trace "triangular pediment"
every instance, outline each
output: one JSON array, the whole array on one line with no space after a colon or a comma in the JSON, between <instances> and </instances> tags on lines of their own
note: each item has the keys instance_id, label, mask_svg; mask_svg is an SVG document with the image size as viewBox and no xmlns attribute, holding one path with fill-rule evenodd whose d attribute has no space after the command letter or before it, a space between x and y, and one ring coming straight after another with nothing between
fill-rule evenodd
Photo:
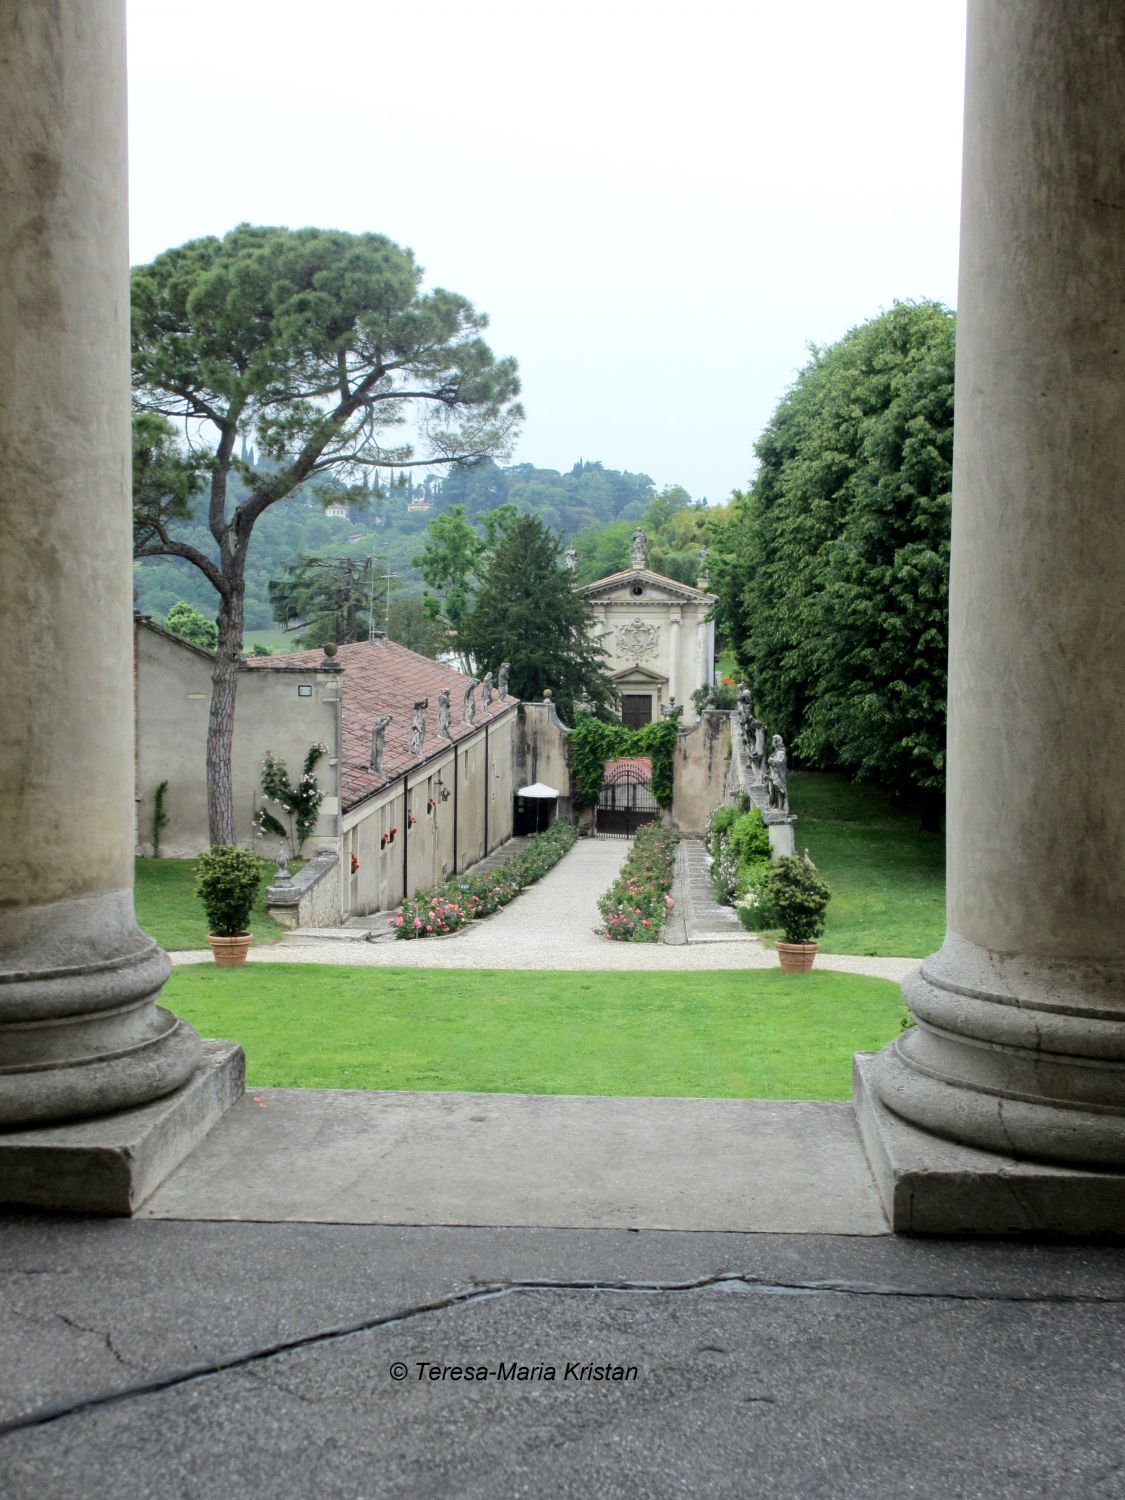
<instances>
[{"instance_id":1,"label":"triangular pediment","mask_svg":"<svg viewBox=\"0 0 1125 1500\"><path fill-rule=\"evenodd\" d=\"M715 596L646 569L635 568L614 574L583 587L577 591L591 602L606 603L624 602L640 605L656 602L714 602ZM633 591L637 588L643 590L639 595Z\"/></svg>"},{"instance_id":2,"label":"triangular pediment","mask_svg":"<svg viewBox=\"0 0 1125 1500\"><path fill-rule=\"evenodd\" d=\"M668 677L637 664L629 667L611 674L611 680L619 683L625 681L632 683L659 686L668 683Z\"/></svg>"}]
</instances>

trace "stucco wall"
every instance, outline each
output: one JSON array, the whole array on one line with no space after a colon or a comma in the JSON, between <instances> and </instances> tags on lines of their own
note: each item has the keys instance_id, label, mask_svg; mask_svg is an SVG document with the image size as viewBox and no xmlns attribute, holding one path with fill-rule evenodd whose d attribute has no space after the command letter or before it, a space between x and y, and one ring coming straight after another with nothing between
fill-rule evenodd
<instances>
[{"instance_id":1,"label":"stucco wall","mask_svg":"<svg viewBox=\"0 0 1125 1500\"><path fill-rule=\"evenodd\" d=\"M697 723L677 736L674 757L674 789L672 811L673 826L683 833L702 834L711 809L727 800L727 781L730 764L731 736L733 715L730 711L707 710Z\"/></svg>"},{"instance_id":2,"label":"stucco wall","mask_svg":"<svg viewBox=\"0 0 1125 1500\"><path fill-rule=\"evenodd\" d=\"M570 805L571 786L569 769L568 746L569 730L563 726L552 703L523 703L514 735L514 764L513 793L520 787L540 782L555 788L560 792L560 809Z\"/></svg>"},{"instance_id":3,"label":"stucco wall","mask_svg":"<svg viewBox=\"0 0 1125 1500\"><path fill-rule=\"evenodd\" d=\"M481 726L478 732L345 814L342 859L345 911L353 915L388 909L418 890L427 890L452 874L466 870L511 837L513 821L513 760L517 726L515 706L507 717ZM384 847L381 839L395 827L395 840ZM488 739L488 774L485 778L485 733ZM485 841L485 800L488 804L487 847ZM351 870L352 856L359 862L354 875ZM409 825L408 811L415 816L413 828ZM436 803L432 812L426 806L431 799Z\"/></svg>"},{"instance_id":4,"label":"stucco wall","mask_svg":"<svg viewBox=\"0 0 1125 1500\"><path fill-rule=\"evenodd\" d=\"M205 763L213 657L140 622L135 629L137 706L136 765L137 850L150 856L154 794L160 781L169 781L163 804L168 818L161 837L161 855L190 858L209 847ZM258 668L239 674L232 765L237 842L273 855L276 840L255 838L252 819L261 802L261 763L267 751L285 760L292 776L298 775L310 746L321 741L330 747L318 766L319 781L326 794L318 824L301 852L307 857L336 836L339 787L337 754L339 698L338 674L321 674L312 669Z\"/></svg>"}]
</instances>

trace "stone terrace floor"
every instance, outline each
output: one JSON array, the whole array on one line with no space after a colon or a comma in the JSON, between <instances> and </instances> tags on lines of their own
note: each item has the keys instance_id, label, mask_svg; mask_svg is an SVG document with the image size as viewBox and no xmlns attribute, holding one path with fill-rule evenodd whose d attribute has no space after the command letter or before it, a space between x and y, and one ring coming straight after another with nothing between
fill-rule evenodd
<instances>
[{"instance_id":1,"label":"stone terrace floor","mask_svg":"<svg viewBox=\"0 0 1125 1500\"><path fill-rule=\"evenodd\" d=\"M136 1500L270 1495L301 1500L490 1500L511 1496L619 1500L754 1496L782 1500L1118 1500L1124 1493L1125 1248L902 1239L889 1236L847 1105L727 1100L586 1099L264 1090L246 1096L131 1222L0 1213L0 1495L5 1500ZM677 923L667 945L610 944L593 937L596 898L614 876L627 845L585 841L507 910L453 939L410 943L290 942L254 954L255 961L622 970L761 967L775 958L709 906L696 850L684 848ZM831 959L817 963L893 977L915 961Z\"/></svg>"}]
</instances>

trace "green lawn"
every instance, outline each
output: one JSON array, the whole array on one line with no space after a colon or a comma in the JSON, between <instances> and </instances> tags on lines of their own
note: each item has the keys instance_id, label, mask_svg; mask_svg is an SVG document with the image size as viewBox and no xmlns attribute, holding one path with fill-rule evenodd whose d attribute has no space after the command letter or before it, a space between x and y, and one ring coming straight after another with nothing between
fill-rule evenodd
<instances>
[{"instance_id":1,"label":"green lawn","mask_svg":"<svg viewBox=\"0 0 1125 1500\"><path fill-rule=\"evenodd\" d=\"M798 853L806 847L832 892L826 929L820 941L826 953L923 957L937 950L943 941L945 924L944 835L919 833L919 815L894 809L884 794L835 774L793 771L789 776L790 804L797 817L795 836Z\"/></svg>"},{"instance_id":2,"label":"green lawn","mask_svg":"<svg viewBox=\"0 0 1125 1500\"><path fill-rule=\"evenodd\" d=\"M250 1087L282 1087L843 1100L849 1097L852 1052L877 1049L898 1033L904 1012L897 986L885 981L825 971L789 978L774 970L657 973L462 971L269 964L229 970L206 965L177 968L164 990L165 1001L205 1036L236 1039L246 1048Z\"/></svg>"},{"instance_id":3,"label":"green lawn","mask_svg":"<svg viewBox=\"0 0 1125 1500\"><path fill-rule=\"evenodd\" d=\"M195 861L188 859L145 859L135 860L135 899L138 924L167 951L207 948L207 923L203 908L194 890ZM251 931L257 944L276 943L284 931L265 913L264 892L272 871L270 866L263 878L262 886L252 915Z\"/></svg>"},{"instance_id":4,"label":"green lawn","mask_svg":"<svg viewBox=\"0 0 1125 1500\"><path fill-rule=\"evenodd\" d=\"M250 652L255 644L266 647L272 654L286 654L298 649L296 642L299 631L286 632L279 625L268 628L245 631L243 648L246 653Z\"/></svg>"}]
</instances>

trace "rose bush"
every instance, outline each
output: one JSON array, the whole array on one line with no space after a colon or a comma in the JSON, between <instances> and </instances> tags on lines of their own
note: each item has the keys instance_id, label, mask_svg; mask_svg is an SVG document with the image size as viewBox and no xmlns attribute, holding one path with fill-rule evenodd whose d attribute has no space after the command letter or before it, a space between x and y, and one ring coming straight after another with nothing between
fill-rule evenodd
<instances>
[{"instance_id":1,"label":"rose bush","mask_svg":"<svg viewBox=\"0 0 1125 1500\"><path fill-rule=\"evenodd\" d=\"M479 875L467 874L451 878L427 893L420 892L397 908L388 920L397 938L406 940L445 935L458 930L469 922L489 915L506 905L528 885L542 877L576 842L579 833L573 825L557 822L547 831L532 838L524 850L496 869Z\"/></svg>"},{"instance_id":2,"label":"rose bush","mask_svg":"<svg viewBox=\"0 0 1125 1500\"><path fill-rule=\"evenodd\" d=\"M595 930L612 941L658 941L668 914L675 904L670 892L674 877L675 853L680 836L652 823L641 828L615 882L597 903L605 925Z\"/></svg>"}]
</instances>

